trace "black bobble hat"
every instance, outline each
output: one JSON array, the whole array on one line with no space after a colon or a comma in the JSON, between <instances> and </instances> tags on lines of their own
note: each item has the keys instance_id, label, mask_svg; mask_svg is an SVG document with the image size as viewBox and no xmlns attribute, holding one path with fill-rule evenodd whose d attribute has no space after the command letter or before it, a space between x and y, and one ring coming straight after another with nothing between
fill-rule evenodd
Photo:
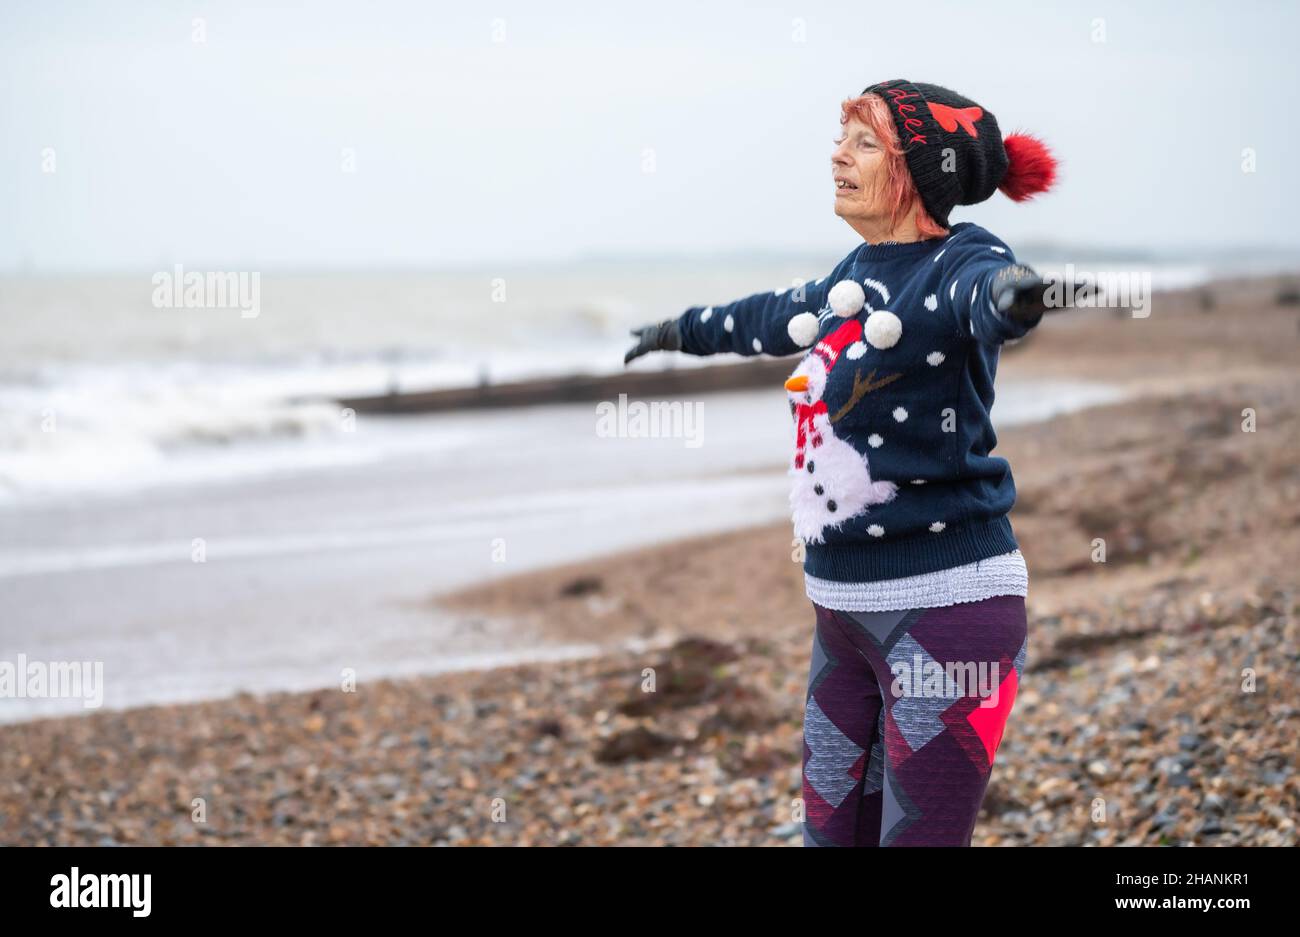
<instances>
[{"instance_id":1,"label":"black bobble hat","mask_svg":"<svg viewBox=\"0 0 1300 937\"><path fill-rule=\"evenodd\" d=\"M869 85L862 93L881 96L890 110L912 179L927 213L942 226L949 227L948 215L954 206L976 204L989 198L999 187L1017 201L1049 189L1055 177L1055 160L1038 139L1017 133L1004 140L994 114L969 99L949 89L937 85L893 80Z\"/></svg>"}]
</instances>

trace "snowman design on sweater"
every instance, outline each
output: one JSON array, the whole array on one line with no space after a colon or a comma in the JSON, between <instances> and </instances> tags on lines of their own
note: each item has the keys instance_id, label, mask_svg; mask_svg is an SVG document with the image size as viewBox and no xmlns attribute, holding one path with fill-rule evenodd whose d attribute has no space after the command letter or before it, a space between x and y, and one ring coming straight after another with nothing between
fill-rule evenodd
<instances>
[{"instance_id":1,"label":"snowman design on sweater","mask_svg":"<svg viewBox=\"0 0 1300 937\"><path fill-rule=\"evenodd\" d=\"M859 348L863 332L862 325L856 318L844 322L824 339L806 356L786 383L796 424L796 450L789 473L792 477L790 500L795 535L810 543L820 543L827 528L839 527L847 520L862 514L872 505L888 502L896 495L897 487L893 482L872 480L868 457L835 435L834 422L843 414L830 415L823 395L830 372L846 357L845 348ZM875 386L882 386L898 376L894 375ZM864 386L855 380L855 388Z\"/></svg>"},{"instance_id":2,"label":"snowman design on sweater","mask_svg":"<svg viewBox=\"0 0 1300 937\"><path fill-rule=\"evenodd\" d=\"M851 583L919 575L1006 553L1018 547L1008 516L1016 495L1008 462L992 454L997 441L990 416L1000 346L1025 335L1031 328L1002 315L991 300L995 278L1016 259L1006 244L975 224L955 223L947 236L914 242L858 245L825 276L713 306L691 306L677 318L684 353L801 356L785 387L794 425L790 502L807 573L820 579Z\"/></svg>"}]
</instances>

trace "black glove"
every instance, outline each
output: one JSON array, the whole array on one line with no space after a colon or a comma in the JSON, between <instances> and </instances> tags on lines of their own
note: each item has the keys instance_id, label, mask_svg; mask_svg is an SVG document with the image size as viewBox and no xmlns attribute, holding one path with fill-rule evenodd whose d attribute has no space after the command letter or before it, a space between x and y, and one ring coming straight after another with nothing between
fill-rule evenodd
<instances>
[{"instance_id":1,"label":"black glove","mask_svg":"<svg viewBox=\"0 0 1300 937\"><path fill-rule=\"evenodd\" d=\"M634 359L651 351L663 350L676 351L682 348L682 339L677 319L668 319L659 323L647 325L630 330L630 334L638 339L637 343L629 349L625 355L625 366Z\"/></svg>"},{"instance_id":2,"label":"black glove","mask_svg":"<svg viewBox=\"0 0 1300 937\"><path fill-rule=\"evenodd\" d=\"M1030 327L1036 326L1048 308L1047 293L1051 284L1045 281L1029 266L1014 264L1005 267L998 272L991 287L991 299L999 315Z\"/></svg>"}]
</instances>

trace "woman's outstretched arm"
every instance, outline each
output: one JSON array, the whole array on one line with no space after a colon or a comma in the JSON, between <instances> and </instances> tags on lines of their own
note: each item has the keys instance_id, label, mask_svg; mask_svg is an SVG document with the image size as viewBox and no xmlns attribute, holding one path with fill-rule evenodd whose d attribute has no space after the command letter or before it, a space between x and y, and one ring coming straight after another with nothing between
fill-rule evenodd
<instances>
[{"instance_id":1,"label":"woman's outstretched arm","mask_svg":"<svg viewBox=\"0 0 1300 937\"><path fill-rule=\"evenodd\" d=\"M782 290L765 291L722 305L692 306L679 316L631 330L638 342L625 354L625 363L651 351L670 350L701 356L727 352L748 356L763 354L780 357L803 351L817 338L817 316L827 308L830 288L838 281L843 260L833 273L813 282L797 284Z\"/></svg>"},{"instance_id":2,"label":"woman's outstretched arm","mask_svg":"<svg viewBox=\"0 0 1300 937\"><path fill-rule=\"evenodd\" d=\"M951 283L948 294L942 301L954 318L957 331L982 343L997 345L1022 337L1038 324L1047 308L1046 298L1048 285L1032 269L1017 262L1009 247L983 229L966 229L945 250L946 277Z\"/></svg>"},{"instance_id":3,"label":"woman's outstretched arm","mask_svg":"<svg viewBox=\"0 0 1300 937\"><path fill-rule=\"evenodd\" d=\"M816 316L826 305L829 288L835 281L832 276L780 290L761 292L723 305L695 306L688 309L676 319L682 336L682 351L689 354L706 355L728 352L749 356L761 354L784 356L804 350L816 335ZM813 317L799 319L806 314Z\"/></svg>"}]
</instances>

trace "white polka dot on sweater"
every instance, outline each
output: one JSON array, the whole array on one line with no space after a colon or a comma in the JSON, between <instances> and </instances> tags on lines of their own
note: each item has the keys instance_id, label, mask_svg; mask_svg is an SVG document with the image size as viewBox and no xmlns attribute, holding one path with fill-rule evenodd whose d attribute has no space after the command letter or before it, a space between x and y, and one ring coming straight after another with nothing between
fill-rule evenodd
<instances>
[{"instance_id":1,"label":"white polka dot on sweater","mask_svg":"<svg viewBox=\"0 0 1300 937\"><path fill-rule=\"evenodd\" d=\"M935 351L926 356L926 360L929 365L934 366L940 365L945 359L945 355L939 351Z\"/></svg>"},{"instance_id":2,"label":"white polka dot on sweater","mask_svg":"<svg viewBox=\"0 0 1300 937\"><path fill-rule=\"evenodd\" d=\"M934 312L937 308L938 302L936 294L930 294L924 299L924 304L927 309Z\"/></svg>"},{"instance_id":3,"label":"white polka dot on sweater","mask_svg":"<svg viewBox=\"0 0 1300 937\"><path fill-rule=\"evenodd\" d=\"M937 263L946 251L946 248L944 248L934 257L932 262Z\"/></svg>"},{"instance_id":4,"label":"white polka dot on sweater","mask_svg":"<svg viewBox=\"0 0 1300 937\"><path fill-rule=\"evenodd\" d=\"M973 285L971 297L971 306L973 307L975 303L978 291L978 283Z\"/></svg>"},{"instance_id":5,"label":"white polka dot on sweater","mask_svg":"<svg viewBox=\"0 0 1300 937\"><path fill-rule=\"evenodd\" d=\"M950 300L955 300L955 292L957 285L957 281L954 280L950 288Z\"/></svg>"},{"instance_id":6,"label":"white polka dot on sweater","mask_svg":"<svg viewBox=\"0 0 1300 937\"><path fill-rule=\"evenodd\" d=\"M922 485L926 484L926 479L915 479L911 481L911 485Z\"/></svg>"},{"instance_id":7,"label":"white polka dot on sweater","mask_svg":"<svg viewBox=\"0 0 1300 937\"><path fill-rule=\"evenodd\" d=\"M868 534L874 537L880 537L884 535L885 531L883 527L877 524L869 525L867 529Z\"/></svg>"},{"instance_id":8,"label":"white polka dot on sweater","mask_svg":"<svg viewBox=\"0 0 1300 937\"><path fill-rule=\"evenodd\" d=\"M755 337L753 340L752 345L756 353L757 352L761 352L763 347L759 338Z\"/></svg>"},{"instance_id":9,"label":"white polka dot on sweater","mask_svg":"<svg viewBox=\"0 0 1300 937\"><path fill-rule=\"evenodd\" d=\"M878 448L883 444L884 440L879 434L872 434L868 437L867 441L870 446L874 448Z\"/></svg>"},{"instance_id":10,"label":"white polka dot on sweater","mask_svg":"<svg viewBox=\"0 0 1300 937\"><path fill-rule=\"evenodd\" d=\"M708 306L700 315L700 322L707 322L711 319L713 312L713 308Z\"/></svg>"},{"instance_id":11,"label":"white polka dot on sweater","mask_svg":"<svg viewBox=\"0 0 1300 937\"><path fill-rule=\"evenodd\" d=\"M854 360L860 359L865 353L867 349L866 343L860 341L856 341L849 346L846 351L846 355L849 359Z\"/></svg>"},{"instance_id":12,"label":"white polka dot on sweater","mask_svg":"<svg viewBox=\"0 0 1300 937\"><path fill-rule=\"evenodd\" d=\"M991 250L992 250L1000 254L1006 254L1006 248L998 246L991 246Z\"/></svg>"},{"instance_id":13,"label":"white polka dot on sweater","mask_svg":"<svg viewBox=\"0 0 1300 937\"><path fill-rule=\"evenodd\" d=\"M945 522L935 521L929 527L930 532L938 533L944 530L946 526Z\"/></svg>"},{"instance_id":14,"label":"white polka dot on sweater","mask_svg":"<svg viewBox=\"0 0 1300 937\"><path fill-rule=\"evenodd\" d=\"M893 418L900 423L904 422L908 417L908 413L906 409L900 406L892 411Z\"/></svg>"},{"instance_id":15,"label":"white polka dot on sweater","mask_svg":"<svg viewBox=\"0 0 1300 937\"><path fill-rule=\"evenodd\" d=\"M729 314L725 318L723 323L725 331L732 332L734 328L734 320L733 316Z\"/></svg>"}]
</instances>

